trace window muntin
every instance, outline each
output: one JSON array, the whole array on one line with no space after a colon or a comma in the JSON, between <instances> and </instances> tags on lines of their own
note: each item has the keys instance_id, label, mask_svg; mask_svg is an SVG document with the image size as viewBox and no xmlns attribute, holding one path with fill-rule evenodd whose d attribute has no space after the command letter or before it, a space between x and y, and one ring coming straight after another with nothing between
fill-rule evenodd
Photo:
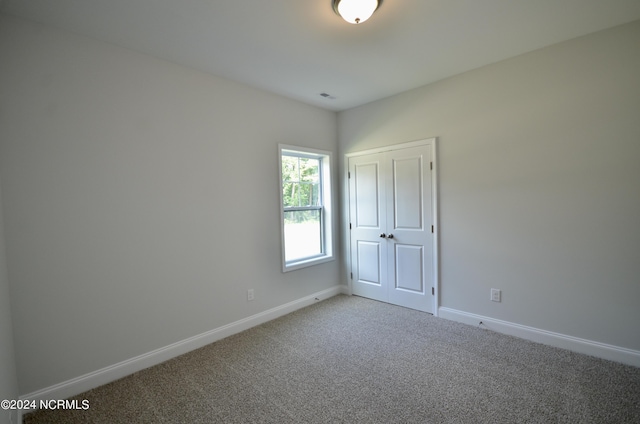
<instances>
[{"instance_id":1,"label":"window muntin","mask_svg":"<svg viewBox=\"0 0 640 424\"><path fill-rule=\"evenodd\" d=\"M330 153L311 149L297 148L280 145L281 212L282 226L283 260L283 270L287 271L332 259L331 237L330 230L330 181L329 177L330 161Z\"/></svg>"}]
</instances>

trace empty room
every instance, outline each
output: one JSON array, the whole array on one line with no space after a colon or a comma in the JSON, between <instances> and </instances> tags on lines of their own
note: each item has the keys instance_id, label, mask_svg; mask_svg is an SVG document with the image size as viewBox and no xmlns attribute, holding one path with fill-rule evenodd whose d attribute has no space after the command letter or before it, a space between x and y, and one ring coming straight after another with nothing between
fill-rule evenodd
<instances>
[{"instance_id":1,"label":"empty room","mask_svg":"<svg viewBox=\"0 0 640 424\"><path fill-rule=\"evenodd\" d=\"M211 0L0 0L0 423L333 423L548 423L639 423L640 409L640 3L636 0L257 0L235 1Z\"/></svg>"}]
</instances>

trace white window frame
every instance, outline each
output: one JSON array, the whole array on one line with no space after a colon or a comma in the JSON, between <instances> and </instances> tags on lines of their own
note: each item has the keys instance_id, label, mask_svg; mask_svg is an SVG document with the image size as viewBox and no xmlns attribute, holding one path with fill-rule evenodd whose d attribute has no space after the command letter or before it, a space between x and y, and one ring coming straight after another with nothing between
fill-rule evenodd
<instances>
[{"instance_id":1,"label":"white window frame","mask_svg":"<svg viewBox=\"0 0 640 424\"><path fill-rule=\"evenodd\" d=\"M280 212L282 267L283 272L287 272L334 260L333 237L333 231L332 190L331 177L332 171L331 167L332 159L332 154L328 151L290 145L278 144L278 161ZM320 173L322 192L320 196L322 200L321 236L323 253L319 255L290 261L286 261L285 256L285 225L284 221L285 211L283 204L283 188L282 159L283 153L293 154L295 156L316 158L320 160L320 164L321 168Z\"/></svg>"}]
</instances>

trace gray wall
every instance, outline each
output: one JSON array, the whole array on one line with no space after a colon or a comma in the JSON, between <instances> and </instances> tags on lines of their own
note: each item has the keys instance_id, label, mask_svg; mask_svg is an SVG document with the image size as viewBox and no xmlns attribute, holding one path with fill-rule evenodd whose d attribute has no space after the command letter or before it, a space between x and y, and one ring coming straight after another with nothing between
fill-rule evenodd
<instances>
[{"instance_id":1,"label":"gray wall","mask_svg":"<svg viewBox=\"0 0 640 424\"><path fill-rule=\"evenodd\" d=\"M0 15L0 176L2 181L6 241L20 394L27 394L168 345L331 287L340 282L338 260L283 275L281 265L277 156L277 143L307 146L337 152L337 123L336 114L96 41ZM247 288L254 288L256 301L246 302Z\"/></svg>"},{"instance_id":2,"label":"gray wall","mask_svg":"<svg viewBox=\"0 0 640 424\"><path fill-rule=\"evenodd\" d=\"M14 353L14 348L10 299L9 285L5 252L1 182L0 185L0 400L10 399L18 399L19 394ZM4 423L17 422L16 412L0 410L0 423Z\"/></svg>"},{"instance_id":3,"label":"gray wall","mask_svg":"<svg viewBox=\"0 0 640 424\"><path fill-rule=\"evenodd\" d=\"M625 348L640 350L640 306L640 130L640 21L546 48L338 114L340 154L434 136L439 137L441 242L441 306ZM502 289L503 303L489 301L491 287Z\"/></svg>"}]
</instances>

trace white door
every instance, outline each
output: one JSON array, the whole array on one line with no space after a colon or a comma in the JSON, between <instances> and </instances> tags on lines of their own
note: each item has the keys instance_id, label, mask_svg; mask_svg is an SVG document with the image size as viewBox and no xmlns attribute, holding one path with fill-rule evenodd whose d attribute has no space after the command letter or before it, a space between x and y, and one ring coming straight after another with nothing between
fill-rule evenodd
<instances>
[{"instance_id":1,"label":"white door","mask_svg":"<svg viewBox=\"0 0 640 424\"><path fill-rule=\"evenodd\" d=\"M431 145L420 146L349 157L350 217L352 288L354 294L411 308L433 313L433 244L432 221Z\"/></svg>"},{"instance_id":2,"label":"white door","mask_svg":"<svg viewBox=\"0 0 640 424\"><path fill-rule=\"evenodd\" d=\"M388 302L387 284L388 274L388 247L389 243L386 238L386 223L387 208L386 201L385 154L379 153L362 156L350 157L349 162L350 208L350 228L351 246L352 290L354 294L382 301Z\"/></svg>"}]
</instances>

